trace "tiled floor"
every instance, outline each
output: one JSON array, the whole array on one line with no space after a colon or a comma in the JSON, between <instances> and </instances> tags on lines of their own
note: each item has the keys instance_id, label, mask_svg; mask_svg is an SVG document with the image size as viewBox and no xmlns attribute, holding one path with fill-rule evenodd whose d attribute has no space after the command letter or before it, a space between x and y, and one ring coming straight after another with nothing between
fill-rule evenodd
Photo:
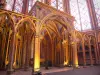
<instances>
[{"instance_id":1,"label":"tiled floor","mask_svg":"<svg viewBox=\"0 0 100 75\"><path fill-rule=\"evenodd\" d=\"M41 71L43 75L100 75L100 66L94 66L92 67L85 67L87 68L80 67L80 69L74 69L70 67L69 69L69 67L61 68L55 68L57 67L50 68L47 70L44 69L46 68L41 68L41 70L39 71ZM22 70L24 69L17 70L11 75L32 75L32 69L31 68L27 71ZM0 71L0 75L6 75L6 71Z\"/></svg>"},{"instance_id":2,"label":"tiled floor","mask_svg":"<svg viewBox=\"0 0 100 75\"><path fill-rule=\"evenodd\" d=\"M22 70L18 70L13 73L12 75L32 75L32 70L31 69L27 71ZM7 72L5 71L0 71L0 75L7 75Z\"/></svg>"},{"instance_id":3,"label":"tiled floor","mask_svg":"<svg viewBox=\"0 0 100 75\"><path fill-rule=\"evenodd\" d=\"M74 69L70 70L57 72L51 73L47 73L47 75L100 75L100 66L91 66L93 67L88 67L84 68L82 67L78 69Z\"/></svg>"},{"instance_id":4,"label":"tiled floor","mask_svg":"<svg viewBox=\"0 0 100 75\"><path fill-rule=\"evenodd\" d=\"M40 71L44 74L49 73L59 72L71 70L74 69L72 67L68 68L70 67L60 68L55 67L49 68L47 71L43 66L43 69L42 67Z\"/></svg>"}]
</instances>

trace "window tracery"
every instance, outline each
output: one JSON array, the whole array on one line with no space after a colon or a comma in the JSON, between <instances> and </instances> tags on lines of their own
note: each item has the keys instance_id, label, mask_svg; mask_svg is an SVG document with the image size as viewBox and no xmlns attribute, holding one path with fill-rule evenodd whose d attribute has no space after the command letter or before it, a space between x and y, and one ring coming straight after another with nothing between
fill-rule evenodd
<instances>
[{"instance_id":1,"label":"window tracery","mask_svg":"<svg viewBox=\"0 0 100 75\"><path fill-rule=\"evenodd\" d=\"M8 10L12 10L13 5L14 1L15 0L6 0L7 5L6 6L7 11Z\"/></svg>"},{"instance_id":2,"label":"window tracery","mask_svg":"<svg viewBox=\"0 0 100 75\"><path fill-rule=\"evenodd\" d=\"M70 7L71 15L75 17L76 21L74 22L75 28L76 29L80 31L83 30L87 30L91 29L91 25L90 18L89 14L86 0L69 0L70 2ZM22 12L23 2L23 0L6 0L7 4L7 8L6 6L7 10L12 10L13 9L13 5L14 7L14 11L20 13ZM63 4L64 0L51 0L51 6L52 6L57 9L63 11L64 9L63 8ZM100 16L99 14L100 12L99 10L100 4L99 5L100 1L98 0L92 0L94 1L95 9L97 17L99 19L100 19L99 15ZM34 5L36 1L44 2L44 0L29 0L28 12L29 11L30 11L33 6ZM100 21L98 20L98 21L100 27ZM16 1L15 4L16 5L14 5L14 1Z\"/></svg>"},{"instance_id":3,"label":"window tracery","mask_svg":"<svg viewBox=\"0 0 100 75\"><path fill-rule=\"evenodd\" d=\"M98 22L98 26L100 26L100 0L93 0L95 9L96 15Z\"/></svg>"},{"instance_id":4,"label":"window tracery","mask_svg":"<svg viewBox=\"0 0 100 75\"><path fill-rule=\"evenodd\" d=\"M82 31L83 30L87 30L91 29L91 25L90 18L87 5L86 0L70 0L70 8L72 16L74 16L76 20L75 23L75 29Z\"/></svg>"},{"instance_id":5,"label":"window tracery","mask_svg":"<svg viewBox=\"0 0 100 75\"><path fill-rule=\"evenodd\" d=\"M22 12L23 0L16 0L15 5L15 10L14 8L15 12Z\"/></svg>"},{"instance_id":6,"label":"window tracery","mask_svg":"<svg viewBox=\"0 0 100 75\"><path fill-rule=\"evenodd\" d=\"M51 6L52 6L57 9L63 11L63 0L51 0Z\"/></svg>"}]
</instances>

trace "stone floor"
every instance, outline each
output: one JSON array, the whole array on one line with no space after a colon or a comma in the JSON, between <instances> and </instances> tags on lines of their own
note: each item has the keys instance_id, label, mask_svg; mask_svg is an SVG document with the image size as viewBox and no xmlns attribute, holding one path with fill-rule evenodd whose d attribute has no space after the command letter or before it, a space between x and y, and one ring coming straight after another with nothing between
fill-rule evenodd
<instances>
[{"instance_id":1,"label":"stone floor","mask_svg":"<svg viewBox=\"0 0 100 75\"><path fill-rule=\"evenodd\" d=\"M86 68L81 67L78 69L74 69L65 71L55 72L51 73L47 73L47 75L100 75L100 66L93 66L91 67L84 67Z\"/></svg>"},{"instance_id":2,"label":"stone floor","mask_svg":"<svg viewBox=\"0 0 100 75\"><path fill-rule=\"evenodd\" d=\"M70 68L68 67L62 68L58 68L56 67L50 68L47 70L44 69L46 68L41 68L41 70L39 71L41 71L43 75L100 75L100 66L96 66L88 67L88 66L84 68L82 67L78 68L80 69L75 69L71 67ZM32 75L32 69L31 68L27 71L22 70L24 69L17 70L11 75ZM6 71L0 71L0 75L6 75Z\"/></svg>"},{"instance_id":3,"label":"stone floor","mask_svg":"<svg viewBox=\"0 0 100 75\"><path fill-rule=\"evenodd\" d=\"M66 71L74 69L71 67L57 68L59 67L52 67L47 70L43 67L39 70L44 74L51 73Z\"/></svg>"}]
</instances>

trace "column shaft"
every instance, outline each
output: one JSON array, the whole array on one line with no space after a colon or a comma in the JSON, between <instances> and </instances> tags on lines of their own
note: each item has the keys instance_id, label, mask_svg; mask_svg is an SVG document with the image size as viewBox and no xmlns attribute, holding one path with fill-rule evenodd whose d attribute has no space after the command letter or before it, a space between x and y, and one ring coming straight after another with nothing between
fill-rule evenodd
<instances>
[{"instance_id":1,"label":"column shaft","mask_svg":"<svg viewBox=\"0 0 100 75\"><path fill-rule=\"evenodd\" d=\"M13 66L14 56L15 44L15 32L13 32L11 36L11 41L10 45L11 43L11 48L9 49L11 49L9 53L9 61L8 70L8 74L9 74L13 72Z\"/></svg>"},{"instance_id":2,"label":"column shaft","mask_svg":"<svg viewBox=\"0 0 100 75\"><path fill-rule=\"evenodd\" d=\"M35 36L35 51L34 64L34 69L35 71L39 71L40 69L40 41L39 36Z\"/></svg>"},{"instance_id":3,"label":"column shaft","mask_svg":"<svg viewBox=\"0 0 100 75\"><path fill-rule=\"evenodd\" d=\"M75 33L76 32L72 31L73 32L72 36L73 35L72 39L73 39L72 43L73 47L72 45L73 49L73 55L72 53L73 57L72 55L73 59L73 67L78 67L78 58L77 49L77 45Z\"/></svg>"},{"instance_id":4,"label":"column shaft","mask_svg":"<svg viewBox=\"0 0 100 75\"><path fill-rule=\"evenodd\" d=\"M85 51L84 40L82 38L82 46L83 56L84 66L86 66L86 56Z\"/></svg>"},{"instance_id":5,"label":"column shaft","mask_svg":"<svg viewBox=\"0 0 100 75\"><path fill-rule=\"evenodd\" d=\"M89 39L89 49L90 59L91 63L90 61L91 65L93 65L92 53L91 48L91 44Z\"/></svg>"}]
</instances>

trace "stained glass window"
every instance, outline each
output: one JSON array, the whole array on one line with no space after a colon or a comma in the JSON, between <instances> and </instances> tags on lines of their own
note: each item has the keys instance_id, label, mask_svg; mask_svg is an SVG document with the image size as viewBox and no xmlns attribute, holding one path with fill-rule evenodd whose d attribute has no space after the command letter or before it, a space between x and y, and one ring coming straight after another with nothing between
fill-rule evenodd
<instances>
[{"instance_id":1,"label":"stained glass window","mask_svg":"<svg viewBox=\"0 0 100 75\"><path fill-rule=\"evenodd\" d=\"M14 1L15 0L6 0L7 3L6 8L8 10L12 10L13 5Z\"/></svg>"},{"instance_id":2,"label":"stained glass window","mask_svg":"<svg viewBox=\"0 0 100 75\"><path fill-rule=\"evenodd\" d=\"M74 22L75 28L75 29L80 30L81 30L80 20L79 13L78 9L77 2L76 0L70 0L70 4L71 12L72 16L74 16L76 21Z\"/></svg>"},{"instance_id":3,"label":"stained glass window","mask_svg":"<svg viewBox=\"0 0 100 75\"><path fill-rule=\"evenodd\" d=\"M51 0L51 6L52 6L57 9L63 11L63 0Z\"/></svg>"},{"instance_id":4,"label":"stained glass window","mask_svg":"<svg viewBox=\"0 0 100 75\"><path fill-rule=\"evenodd\" d=\"M62 11L63 11L63 0L58 0L58 9Z\"/></svg>"},{"instance_id":5,"label":"stained glass window","mask_svg":"<svg viewBox=\"0 0 100 75\"><path fill-rule=\"evenodd\" d=\"M22 12L23 0L16 0L15 5L15 11L18 12Z\"/></svg>"},{"instance_id":6,"label":"stained glass window","mask_svg":"<svg viewBox=\"0 0 100 75\"><path fill-rule=\"evenodd\" d=\"M80 31L83 30L87 30L91 29L91 24L89 14L87 5L86 0L70 0L70 7L72 16L74 16L76 20L75 23L75 29L80 30Z\"/></svg>"},{"instance_id":7,"label":"stained glass window","mask_svg":"<svg viewBox=\"0 0 100 75\"><path fill-rule=\"evenodd\" d=\"M56 0L51 0L51 6L54 6L52 7L57 8L56 5L56 3L57 5Z\"/></svg>"},{"instance_id":8,"label":"stained glass window","mask_svg":"<svg viewBox=\"0 0 100 75\"><path fill-rule=\"evenodd\" d=\"M82 31L80 30L86 30L91 29L91 24L89 14L87 5L86 0L70 0L70 10L71 8L70 12L71 10L71 15L75 17L76 20L74 26L75 24L75 29ZM63 11L63 0L51 0L51 6L52 6L57 9ZM100 0L92 0L94 1L95 9L98 20L99 25L100 27ZM15 9L13 9L17 12L22 12L23 0L16 0L15 5ZM7 10L12 10L13 5L14 1L15 0L6 0L7 2L7 8L6 6ZM45 0L29 0L29 4L28 11L30 11L33 6L34 5L36 1L42 1L42 2Z\"/></svg>"},{"instance_id":9,"label":"stained glass window","mask_svg":"<svg viewBox=\"0 0 100 75\"><path fill-rule=\"evenodd\" d=\"M98 22L98 26L100 26L100 0L93 0L95 9L96 14Z\"/></svg>"},{"instance_id":10,"label":"stained glass window","mask_svg":"<svg viewBox=\"0 0 100 75\"><path fill-rule=\"evenodd\" d=\"M41 2L43 0L29 0L29 5L28 10L29 12L34 5L36 1L40 1Z\"/></svg>"},{"instance_id":11,"label":"stained glass window","mask_svg":"<svg viewBox=\"0 0 100 75\"><path fill-rule=\"evenodd\" d=\"M29 0L29 9L28 10L30 11L32 7L35 3L37 0Z\"/></svg>"}]
</instances>

